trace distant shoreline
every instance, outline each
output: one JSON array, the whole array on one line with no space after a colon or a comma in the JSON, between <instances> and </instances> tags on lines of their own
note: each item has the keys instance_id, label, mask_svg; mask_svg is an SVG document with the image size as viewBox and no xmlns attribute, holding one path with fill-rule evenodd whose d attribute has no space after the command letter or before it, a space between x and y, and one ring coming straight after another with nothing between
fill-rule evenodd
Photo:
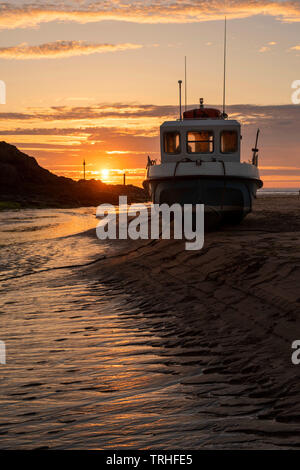
<instances>
[{"instance_id":1,"label":"distant shoreline","mask_svg":"<svg viewBox=\"0 0 300 470\"><path fill-rule=\"evenodd\" d=\"M88 204L61 204L38 202L25 202L23 203L15 201L0 201L0 211L22 210L27 209L43 210L46 209L77 209L87 207L96 207L101 204L109 203L114 204L114 201L99 201L98 203ZM138 199L131 200L130 203L136 202L139 203L146 203L148 202L147 198Z\"/></svg>"},{"instance_id":2,"label":"distant shoreline","mask_svg":"<svg viewBox=\"0 0 300 470\"><path fill-rule=\"evenodd\" d=\"M101 201L97 204L60 204L53 202L48 203L36 201L29 202L9 201L0 201L0 211L20 210L25 209L71 209L87 207L96 207L100 204L107 201ZM300 197L300 190L276 189L266 189L264 190L258 191L257 196L258 199L266 197L271 198L278 198L280 199L288 197L295 198ZM142 199L134 202L148 202L146 197Z\"/></svg>"},{"instance_id":3,"label":"distant shoreline","mask_svg":"<svg viewBox=\"0 0 300 470\"><path fill-rule=\"evenodd\" d=\"M257 191L257 195L299 195L300 189L300 188L262 188Z\"/></svg>"}]
</instances>

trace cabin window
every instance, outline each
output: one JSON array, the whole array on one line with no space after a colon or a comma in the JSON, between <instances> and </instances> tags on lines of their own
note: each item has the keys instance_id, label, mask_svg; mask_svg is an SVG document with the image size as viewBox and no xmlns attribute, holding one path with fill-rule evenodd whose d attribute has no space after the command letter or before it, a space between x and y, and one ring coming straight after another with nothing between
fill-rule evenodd
<instances>
[{"instance_id":1,"label":"cabin window","mask_svg":"<svg viewBox=\"0 0 300 470\"><path fill-rule=\"evenodd\" d=\"M198 131L188 132L187 137L187 153L213 153L213 146L214 142L213 132L205 130L206 131Z\"/></svg>"},{"instance_id":2,"label":"cabin window","mask_svg":"<svg viewBox=\"0 0 300 470\"><path fill-rule=\"evenodd\" d=\"M234 153L238 151L238 135L236 131L228 130L221 132L221 153Z\"/></svg>"},{"instance_id":3,"label":"cabin window","mask_svg":"<svg viewBox=\"0 0 300 470\"><path fill-rule=\"evenodd\" d=\"M180 147L180 136L179 132L166 132L164 135L164 151L169 154L179 154L181 150Z\"/></svg>"}]
</instances>

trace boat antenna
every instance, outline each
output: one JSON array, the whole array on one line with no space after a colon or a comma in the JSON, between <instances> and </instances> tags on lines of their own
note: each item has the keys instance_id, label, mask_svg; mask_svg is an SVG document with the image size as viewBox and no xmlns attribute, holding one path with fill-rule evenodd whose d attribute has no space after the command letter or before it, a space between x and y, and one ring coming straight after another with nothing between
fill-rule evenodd
<instances>
[{"instance_id":1,"label":"boat antenna","mask_svg":"<svg viewBox=\"0 0 300 470\"><path fill-rule=\"evenodd\" d=\"M224 61L223 80L223 114L222 112L223 118L224 118L228 117L226 113L226 63L227 35L227 19L225 15L224 30Z\"/></svg>"},{"instance_id":2,"label":"boat antenna","mask_svg":"<svg viewBox=\"0 0 300 470\"><path fill-rule=\"evenodd\" d=\"M178 80L179 88L179 119L181 122L182 118L182 109L181 96L181 92L182 80Z\"/></svg>"},{"instance_id":3,"label":"boat antenna","mask_svg":"<svg viewBox=\"0 0 300 470\"><path fill-rule=\"evenodd\" d=\"M185 55L185 112L187 109L187 58Z\"/></svg>"},{"instance_id":4,"label":"boat antenna","mask_svg":"<svg viewBox=\"0 0 300 470\"><path fill-rule=\"evenodd\" d=\"M259 127L257 130L256 137L255 146L256 147L252 148L253 155L252 160L252 164L256 166L258 166L258 150L259 152L258 146L258 142L260 131Z\"/></svg>"}]
</instances>

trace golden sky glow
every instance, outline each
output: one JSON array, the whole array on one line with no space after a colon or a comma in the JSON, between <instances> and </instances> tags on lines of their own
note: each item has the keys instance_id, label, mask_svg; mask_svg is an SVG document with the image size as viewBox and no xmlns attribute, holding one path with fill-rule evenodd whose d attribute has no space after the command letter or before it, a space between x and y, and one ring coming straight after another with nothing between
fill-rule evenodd
<instances>
[{"instance_id":1,"label":"golden sky glow","mask_svg":"<svg viewBox=\"0 0 300 470\"><path fill-rule=\"evenodd\" d=\"M159 126L165 120L177 118L177 80L183 77L183 62L186 54L188 63L188 105L197 105L200 96L204 96L206 104L215 105L222 101L222 74L223 20L225 13L228 19L228 59L227 96L230 116L243 122L242 160L250 160L257 126L261 129L260 153L261 173L267 187L300 187L299 151L300 139L300 105L291 104L292 82L300 78L300 43L299 39L300 1L188 0L184 2L172 0L141 1L113 0L109 2L69 1L36 2L20 0L0 5L0 79L5 81L7 89L7 104L0 106L0 138L19 147L23 151L35 157L41 165L56 173L77 179L82 176L82 161L86 159L86 173L88 178L99 178L106 182L121 183L125 171L128 183L140 184L144 178L147 158L159 159Z\"/></svg>"}]
</instances>

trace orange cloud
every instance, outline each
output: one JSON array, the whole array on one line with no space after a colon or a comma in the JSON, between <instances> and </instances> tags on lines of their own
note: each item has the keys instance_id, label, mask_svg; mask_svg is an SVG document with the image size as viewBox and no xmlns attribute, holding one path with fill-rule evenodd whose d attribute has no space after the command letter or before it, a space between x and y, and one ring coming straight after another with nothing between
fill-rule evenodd
<instances>
[{"instance_id":1,"label":"orange cloud","mask_svg":"<svg viewBox=\"0 0 300 470\"><path fill-rule=\"evenodd\" d=\"M84 41L67 41L57 40L57 41L34 46L30 46L26 44L22 44L12 47L4 47L0 48L0 58L11 59L38 59L61 58L83 55L87 55L95 53L103 53L120 51L132 49L138 49L144 46L137 44L126 43L120 44L103 44L91 43Z\"/></svg>"},{"instance_id":2,"label":"orange cloud","mask_svg":"<svg viewBox=\"0 0 300 470\"><path fill-rule=\"evenodd\" d=\"M81 106L53 106L49 108L26 108L24 112L0 112L0 121L4 122L30 122L32 130L32 123L41 121L46 122L87 121L95 126L99 126L99 120L102 120L101 126L105 129L112 126L107 120L112 119L115 125L119 126L121 122L125 122L127 126L132 121L135 127L130 130L135 134L137 131L137 122L141 121L143 125L140 129L144 134L149 133L149 127L145 125L148 121L157 126L156 122L169 119L176 119L178 115L178 106L174 105L163 105L115 102L113 103L101 103L93 105ZM296 106L292 104L282 105L256 105L243 104L239 105L228 105L228 112L231 119L238 119L245 125L263 125L270 128L276 124L292 128L299 126L300 114L300 106ZM188 108L198 107L198 104L191 104ZM216 106L212 102L209 106ZM0 135L4 129L1 128ZM122 131L119 127L118 132ZM85 128L81 127L81 131Z\"/></svg>"},{"instance_id":3,"label":"orange cloud","mask_svg":"<svg viewBox=\"0 0 300 470\"><path fill-rule=\"evenodd\" d=\"M147 118L168 117L177 115L179 107L171 105L134 104L130 103L115 103L109 104L103 103L98 105L69 107L70 106L54 106L50 108L30 108L26 113L13 113L15 112L0 113L0 120L30 120L32 119L52 121L70 120L101 119L115 118L122 119L149 117Z\"/></svg>"},{"instance_id":4,"label":"orange cloud","mask_svg":"<svg viewBox=\"0 0 300 470\"><path fill-rule=\"evenodd\" d=\"M277 42L273 41L269 41L271 42L268 42L268 46L264 46L260 48L259 52L265 52L271 50L271 47L269 46L273 46L277 45Z\"/></svg>"},{"instance_id":5,"label":"orange cloud","mask_svg":"<svg viewBox=\"0 0 300 470\"><path fill-rule=\"evenodd\" d=\"M270 50L270 47L264 46L260 48L259 52L266 52Z\"/></svg>"},{"instance_id":6,"label":"orange cloud","mask_svg":"<svg viewBox=\"0 0 300 470\"><path fill-rule=\"evenodd\" d=\"M188 23L223 19L225 14L229 19L244 18L260 14L273 16L285 22L300 22L300 6L298 1L262 0L229 0L225 2L221 0L188 0L184 1L174 0L167 2L160 0L152 1L145 3L138 1L127 4L120 0L115 0L109 2L97 3L83 2L70 2L56 6L49 2L25 4L21 6L4 3L0 8L0 28L6 28L10 29L32 27L42 23L54 21L85 23L107 20L127 21L139 23Z\"/></svg>"}]
</instances>

